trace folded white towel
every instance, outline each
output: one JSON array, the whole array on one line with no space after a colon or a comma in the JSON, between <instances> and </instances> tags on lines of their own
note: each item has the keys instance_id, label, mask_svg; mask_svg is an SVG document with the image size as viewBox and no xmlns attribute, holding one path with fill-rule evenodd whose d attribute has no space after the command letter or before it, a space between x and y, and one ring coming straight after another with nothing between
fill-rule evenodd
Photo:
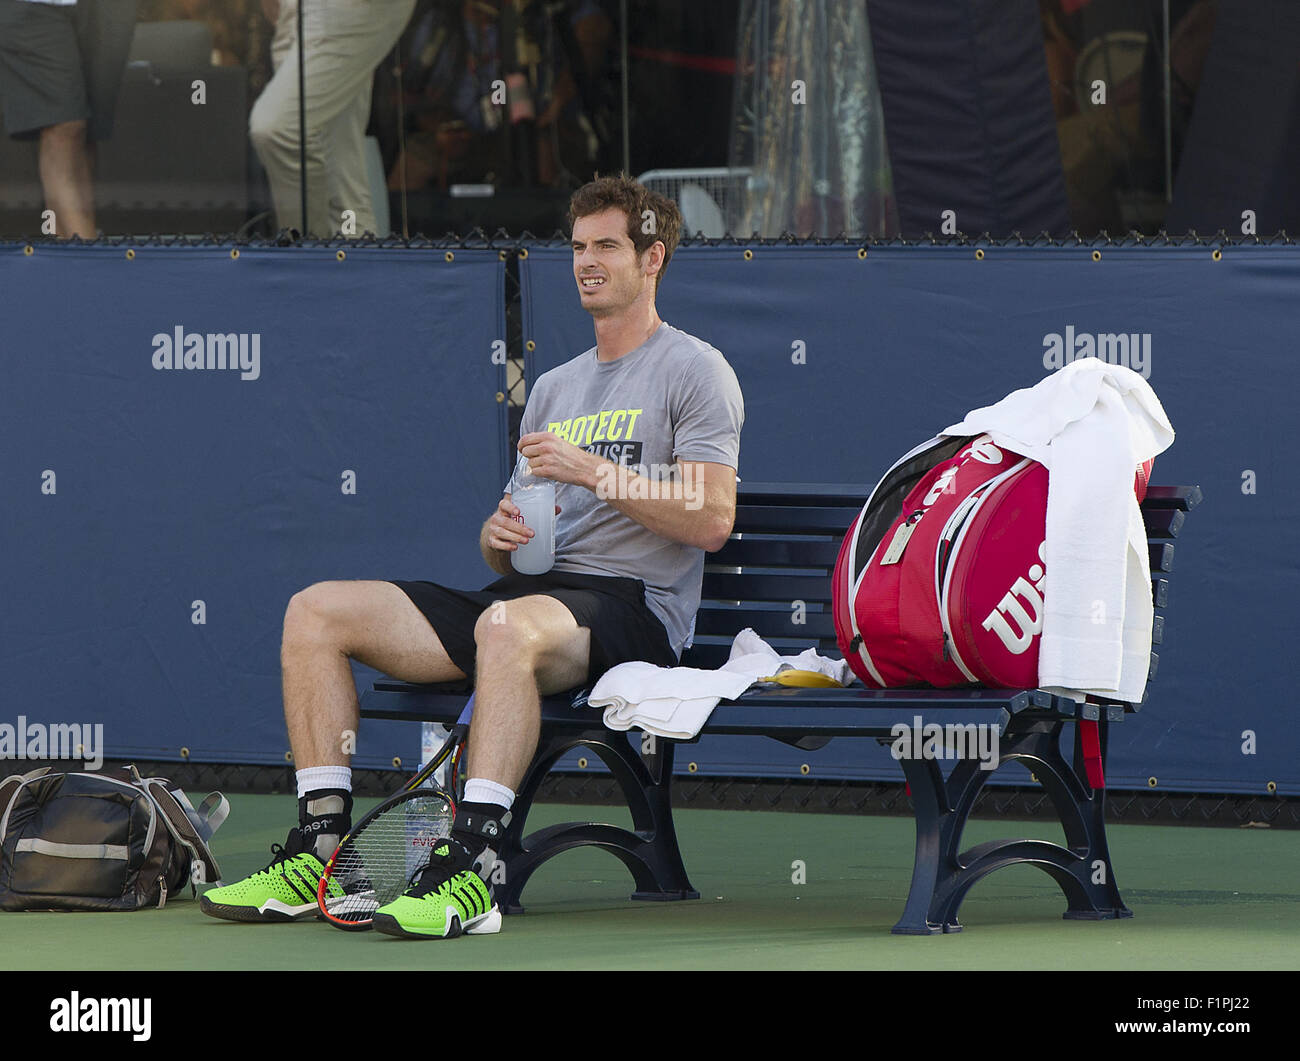
<instances>
[{"instance_id":1,"label":"folded white towel","mask_svg":"<svg viewBox=\"0 0 1300 1061\"><path fill-rule=\"evenodd\" d=\"M819 656L813 647L794 657L783 658L751 629L747 627L733 642L728 662L716 670L683 667L667 668L640 661L627 662L611 668L600 677L588 697L588 705L604 709L604 723L609 728L623 732L635 726L666 739L690 739L698 734L720 699L735 699L760 678L773 676L782 666L828 674L843 686L853 679L847 663Z\"/></svg>"}]
</instances>

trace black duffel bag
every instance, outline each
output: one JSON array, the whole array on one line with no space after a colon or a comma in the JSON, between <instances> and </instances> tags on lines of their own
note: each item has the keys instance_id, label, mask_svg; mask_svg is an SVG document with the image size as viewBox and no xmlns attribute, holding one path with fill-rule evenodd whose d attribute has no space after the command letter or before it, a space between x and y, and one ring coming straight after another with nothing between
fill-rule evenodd
<instances>
[{"instance_id":1,"label":"black duffel bag","mask_svg":"<svg viewBox=\"0 0 1300 1061\"><path fill-rule=\"evenodd\" d=\"M57 772L44 768L0 781L0 910L130 910L164 905L168 898L182 893L185 883L220 883L220 870L207 844L228 813L228 801L219 793L210 793L196 810L180 789L164 778L142 778L133 765L105 773Z\"/></svg>"}]
</instances>

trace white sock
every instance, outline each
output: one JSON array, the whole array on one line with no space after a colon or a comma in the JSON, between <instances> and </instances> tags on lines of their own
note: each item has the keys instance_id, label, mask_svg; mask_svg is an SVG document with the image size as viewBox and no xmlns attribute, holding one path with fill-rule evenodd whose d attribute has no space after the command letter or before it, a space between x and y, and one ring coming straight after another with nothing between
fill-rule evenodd
<instances>
[{"instance_id":1,"label":"white sock","mask_svg":"<svg viewBox=\"0 0 1300 1061\"><path fill-rule=\"evenodd\" d=\"M343 790L351 793L351 771L350 767L334 766L325 766L300 769L296 771L297 787L297 795L300 799L313 792L328 789Z\"/></svg>"},{"instance_id":2,"label":"white sock","mask_svg":"<svg viewBox=\"0 0 1300 1061\"><path fill-rule=\"evenodd\" d=\"M512 805L516 794L507 787L486 779L472 778L467 780L464 792L463 802L470 803L483 803L497 805L508 811Z\"/></svg>"}]
</instances>

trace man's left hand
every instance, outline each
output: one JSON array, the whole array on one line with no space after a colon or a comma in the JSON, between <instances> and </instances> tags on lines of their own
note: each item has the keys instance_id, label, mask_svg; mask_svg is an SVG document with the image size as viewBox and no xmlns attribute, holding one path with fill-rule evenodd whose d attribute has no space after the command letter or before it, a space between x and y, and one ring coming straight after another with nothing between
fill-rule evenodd
<instances>
[{"instance_id":1,"label":"man's left hand","mask_svg":"<svg viewBox=\"0 0 1300 1061\"><path fill-rule=\"evenodd\" d=\"M604 462L602 458L588 452L550 432L531 432L520 437L518 451L528 459L530 472L541 477L594 489L597 468Z\"/></svg>"}]
</instances>

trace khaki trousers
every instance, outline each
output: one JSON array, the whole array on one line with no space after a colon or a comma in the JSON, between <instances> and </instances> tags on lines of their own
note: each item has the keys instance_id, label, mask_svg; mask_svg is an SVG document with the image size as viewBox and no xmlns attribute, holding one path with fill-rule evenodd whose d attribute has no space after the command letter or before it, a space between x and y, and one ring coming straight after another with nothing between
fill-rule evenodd
<instances>
[{"instance_id":1,"label":"khaki trousers","mask_svg":"<svg viewBox=\"0 0 1300 1061\"><path fill-rule=\"evenodd\" d=\"M297 26L298 0L282 0L272 46L274 75L256 102L249 117L250 138L268 174L278 226L318 237L374 232L376 223L364 152L364 134L369 117L374 69L396 43L413 11L415 0L304 0L304 39L307 225L301 216ZM355 212L355 232L344 232L347 211Z\"/></svg>"}]
</instances>

